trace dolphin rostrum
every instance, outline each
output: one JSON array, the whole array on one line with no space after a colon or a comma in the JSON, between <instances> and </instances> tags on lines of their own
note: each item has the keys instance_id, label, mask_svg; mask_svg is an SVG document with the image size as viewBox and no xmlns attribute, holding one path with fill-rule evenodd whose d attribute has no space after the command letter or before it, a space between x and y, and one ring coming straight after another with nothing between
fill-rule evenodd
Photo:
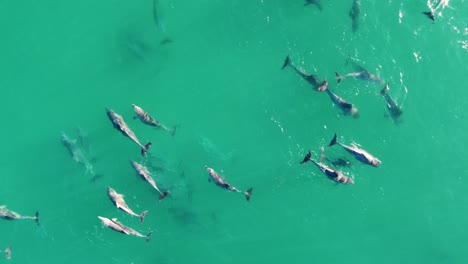
<instances>
[{"instance_id":1,"label":"dolphin rostrum","mask_svg":"<svg viewBox=\"0 0 468 264\"><path fill-rule=\"evenodd\" d=\"M172 136L174 136L176 131L177 126L175 126L171 129L169 129L165 126L159 122L145 111L140 107L134 104L132 104L134 110L136 114L136 117L140 119L143 123L154 127L168 131Z\"/></svg>"},{"instance_id":2,"label":"dolphin rostrum","mask_svg":"<svg viewBox=\"0 0 468 264\"><path fill-rule=\"evenodd\" d=\"M292 64L290 59L289 54L286 58L282 67L282 69L284 69L289 66L294 70L294 72L300 76L311 85L315 89L317 89L321 84L318 80L316 76L314 75L309 74L304 71L299 69Z\"/></svg>"},{"instance_id":3,"label":"dolphin rostrum","mask_svg":"<svg viewBox=\"0 0 468 264\"><path fill-rule=\"evenodd\" d=\"M120 131L123 135L129 138L139 146L141 147L141 152L142 156L144 156L151 145L151 142L149 142L145 145L143 146L139 141L134 133L125 122L122 117L110 109L106 108L106 112L108 116L114 127L115 128Z\"/></svg>"},{"instance_id":4,"label":"dolphin rostrum","mask_svg":"<svg viewBox=\"0 0 468 264\"><path fill-rule=\"evenodd\" d=\"M2 218L8 220L30 219L34 219L38 226L39 224L39 212L37 212L36 211L35 216L22 216L15 212L8 209L7 209L5 205L1 205L0 208L0 218Z\"/></svg>"},{"instance_id":5,"label":"dolphin rostrum","mask_svg":"<svg viewBox=\"0 0 468 264\"><path fill-rule=\"evenodd\" d=\"M102 222L105 226L109 227L114 230L121 233L128 235L134 235L134 236L146 238L147 243L148 242L153 232L149 232L146 236L131 228L123 225L123 224L117 221L117 218L109 219L104 217L98 216L98 217Z\"/></svg>"},{"instance_id":6,"label":"dolphin rostrum","mask_svg":"<svg viewBox=\"0 0 468 264\"><path fill-rule=\"evenodd\" d=\"M143 211L140 215L137 214L131 209L129 207L126 203L123 195L116 192L113 188L109 187L108 188L108 195L111 200L118 209L120 209L130 215L139 217L141 223L143 223L146 215L148 211L147 210Z\"/></svg>"},{"instance_id":7,"label":"dolphin rostrum","mask_svg":"<svg viewBox=\"0 0 468 264\"><path fill-rule=\"evenodd\" d=\"M222 188L226 189L230 191L238 192L242 192L236 188L225 180L224 177L217 173L214 169L208 167L208 166L204 166L207 171L209 175L208 181L210 182L212 181L218 186ZM253 190L253 188L249 188L248 190L244 192L247 201L249 201Z\"/></svg>"},{"instance_id":8,"label":"dolphin rostrum","mask_svg":"<svg viewBox=\"0 0 468 264\"><path fill-rule=\"evenodd\" d=\"M168 191L162 192L160 190L156 184L149 171L146 167L134 161L130 161L132 166L140 177L152 186L155 190L159 192L160 196L159 197L159 201L162 201L169 193Z\"/></svg>"},{"instance_id":9,"label":"dolphin rostrum","mask_svg":"<svg viewBox=\"0 0 468 264\"><path fill-rule=\"evenodd\" d=\"M354 180L351 178L346 176L341 172L337 170L331 168L322 163L322 162L324 158L324 149L322 146L322 152L320 160L320 162L314 161L316 160L311 159L311 153L309 149L309 151L306 155L302 162L299 163L302 164L310 161L311 162L315 164L328 178L338 183L347 184L354 184Z\"/></svg>"},{"instance_id":10,"label":"dolphin rostrum","mask_svg":"<svg viewBox=\"0 0 468 264\"><path fill-rule=\"evenodd\" d=\"M389 96L387 92L390 88L388 84L380 91L379 95L383 95L384 98L386 103L387 108L392 118L396 121L401 115L403 113L402 110L393 99Z\"/></svg>"},{"instance_id":11,"label":"dolphin rostrum","mask_svg":"<svg viewBox=\"0 0 468 264\"><path fill-rule=\"evenodd\" d=\"M370 165L374 167L380 167L381 163L381 161L366 151L357 147L358 146L347 146L338 142L337 141L337 135L335 134L329 145L330 146L337 144L341 146L348 152L354 156L357 160L365 164Z\"/></svg>"},{"instance_id":12,"label":"dolphin rostrum","mask_svg":"<svg viewBox=\"0 0 468 264\"><path fill-rule=\"evenodd\" d=\"M346 115L350 115L355 118L359 118L359 113L357 108L352 104L346 101L329 90L328 86L328 82L327 84L326 79L322 84L317 90L318 92L326 91L333 103L339 107Z\"/></svg>"}]
</instances>

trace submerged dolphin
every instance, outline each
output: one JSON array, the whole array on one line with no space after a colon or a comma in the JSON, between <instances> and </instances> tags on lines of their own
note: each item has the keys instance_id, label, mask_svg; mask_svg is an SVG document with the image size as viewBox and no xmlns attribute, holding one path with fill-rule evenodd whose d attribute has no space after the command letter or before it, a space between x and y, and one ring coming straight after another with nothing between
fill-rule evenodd
<instances>
[{"instance_id":1,"label":"submerged dolphin","mask_svg":"<svg viewBox=\"0 0 468 264\"><path fill-rule=\"evenodd\" d=\"M140 107L134 104L132 104L132 106L135 112L137 118L138 118L145 124L161 129L168 131L172 136L174 136L176 131L177 126L175 126L171 129L169 129L165 126L159 122L145 111Z\"/></svg>"},{"instance_id":2,"label":"submerged dolphin","mask_svg":"<svg viewBox=\"0 0 468 264\"><path fill-rule=\"evenodd\" d=\"M126 203L123 195L116 192L113 188L109 187L108 188L108 195L111 200L118 209L120 209L130 215L139 217L141 223L143 223L146 215L148 211L147 210L143 211L140 215L137 214L131 209L129 207Z\"/></svg>"},{"instance_id":3,"label":"submerged dolphin","mask_svg":"<svg viewBox=\"0 0 468 264\"><path fill-rule=\"evenodd\" d=\"M9 260L10 258L11 260L11 248L10 246L8 247L3 251L0 251L0 252L4 252L5 254L5 258Z\"/></svg>"},{"instance_id":4,"label":"submerged dolphin","mask_svg":"<svg viewBox=\"0 0 468 264\"><path fill-rule=\"evenodd\" d=\"M224 177L223 177L214 170L213 169L208 167L209 166L204 166L207 171L209 175L208 181L210 182L212 181L218 186L222 188L226 189L230 191L238 192L242 192L236 188L225 180ZM253 188L249 188L248 190L244 192L247 201L249 201L253 190Z\"/></svg>"},{"instance_id":5,"label":"submerged dolphin","mask_svg":"<svg viewBox=\"0 0 468 264\"><path fill-rule=\"evenodd\" d=\"M134 236L146 238L147 243L148 242L152 234L150 231L147 235L143 235L137 231L129 227L125 226L119 222L118 223L117 218L109 219L104 217L98 216L98 217L102 222L105 226L109 227L114 230L121 233L128 235L134 235Z\"/></svg>"},{"instance_id":6,"label":"submerged dolphin","mask_svg":"<svg viewBox=\"0 0 468 264\"><path fill-rule=\"evenodd\" d=\"M284 69L289 66L300 76L311 85L316 89L321 85L316 76L314 75L309 74L304 71L299 69L292 64L290 59L289 54L286 58L282 67L282 69Z\"/></svg>"},{"instance_id":7,"label":"submerged dolphin","mask_svg":"<svg viewBox=\"0 0 468 264\"><path fill-rule=\"evenodd\" d=\"M381 161L366 151L357 147L358 146L347 146L338 142L337 141L337 135L335 134L329 145L330 146L337 144L341 146L348 152L354 156L357 160L365 164L370 165L374 167L380 167L381 163Z\"/></svg>"},{"instance_id":8,"label":"submerged dolphin","mask_svg":"<svg viewBox=\"0 0 468 264\"><path fill-rule=\"evenodd\" d=\"M327 84L326 79L323 84L316 90L320 92L325 91L326 91L333 103L339 107L346 115L350 115L355 118L359 118L359 113L357 108L352 104L346 101L329 90L328 86L328 82Z\"/></svg>"},{"instance_id":9,"label":"submerged dolphin","mask_svg":"<svg viewBox=\"0 0 468 264\"><path fill-rule=\"evenodd\" d=\"M75 162L82 164L86 169L86 173L90 173L92 175L96 176L96 174L94 173L92 164L88 160L81 149L77 146L77 141L76 139L72 139L69 137L63 132L62 131L61 140L62 144L63 144L70 154Z\"/></svg>"},{"instance_id":10,"label":"submerged dolphin","mask_svg":"<svg viewBox=\"0 0 468 264\"><path fill-rule=\"evenodd\" d=\"M114 127L115 128L120 131L123 135L129 138L139 146L141 147L141 155L144 156L151 145L153 143L149 142L143 146L139 141L134 133L125 122L122 117L110 109L106 108L106 112L108 116Z\"/></svg>"},{"instance_id":11,"label":"submerged dolphin","mask_svg":"<svg viewBox=\"0 0 468 264\"><path fill-rule=\"evenodd\" d=\"M302 164L310 161L311 162L315 164L328 178L338 183L347 184L354 184L354 180L351 178L346 176L341 172L337 170L331 168L322 163L322 162L324 158L324 148L322 148L322 152L320 160L320 162L314 161L316 160L311 159L311 153L309 149L309 151L306 155L303 160L303 161L299 163Z\"/></svg>"},{"instance_id":12,"label":"submerged dolphin","mask_svg":"<svg viewBox=\"0 0 468 264\"><path fill-rule=\"evenodd\" d=\"M389 96L387 92L390 88L388 84L380 91L379 95L383 95L384 98L386 103L387 108L392 118L396 121L400 117L403 112L402 110L393 99Z\"/></svg>"},{"instance_id":13,"label":"submerged dolphin","mask_svg":"<svg viewBox=\"0 0 468 264\"><path fill-rule=\"evenodd\" d=\"M359 19L360 9L360 0L353 0L353 4L349 12L349 16L351 17L352 21L352 28L353 32L356 32L358 28Z\"/></svg>"},{"instance_id":14,"label":"submerged dolphin","mask_svg":"<svg viewBox=\"0 0 468 264\"><path fill-rule=\"evenodd\" d=\"M433 9L432 6L429 6L430 10L431 11L427 11L421 13L425 15L434 22L435 20L435 13L437 10L438 9L442 7L442 9L448 6L449 0L440 0L436 5L435 9L434 7ZM429 0L428 3L429 4Z\"/></svg>"},{"instance_id":15,"label":"submerged dolphin","mask_svg":"<svg viewBox=\"0 0 468 264\"><path fill-rule=\"evenodd\" d=\"M35 220L38 226L39 224L39 212L37 212L36 211L35 216L22 216L15 212L8 209L7 209L5 205L1 205L0 208L0 218L2 218L7 220L11 220L30 219Z\"/></svg>"},{"instance_id":16,"label":"submerged dolphin","mask_svg":"<svg viewBox=\"0 0 468 264\"><path fill-rule=\"evenodd\" d=\"M305 2L304 6L310 5L314 5L318 7L317 8L321 11L322 11L322 7L321 2L320 0L306 0L306 4Z\"/></svg>"},{"instance_id":17,"label":"submerged dolphin","mask_svg":"<svg viewBox=\"0 0 468 264\"><path fill-rule=\"evenodd\" d=\"M169 193L168 191L162 192L159 189L151 175L148 169L144 166L134 161L130 161L132 166L140 177L152 186L155 190L159 192L160 196L159 197L159 201L162 201Z\"/></svg>"}]
</instances>

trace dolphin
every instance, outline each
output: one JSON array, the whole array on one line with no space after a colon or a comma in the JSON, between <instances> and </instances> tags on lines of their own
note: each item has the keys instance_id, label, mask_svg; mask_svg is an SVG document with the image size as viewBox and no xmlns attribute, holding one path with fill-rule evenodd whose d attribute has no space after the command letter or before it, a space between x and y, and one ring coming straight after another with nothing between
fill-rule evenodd
<instances>
[{"instance_id":1,"label":"dolphin","mask_svg":"<svg viewBox=\"0 0 468 264\"><path fill-rule=\"evenodd\" d=\"M343 157L332 159L331 159L327 157L324 159L332 165L332 166L337 167L350 167L352 166L351 162L347 159Z\"/></svg>"},{"instance_id":2,"label":"dolphin","mask_svg":"<svg viewBox=\"0 0 468 264\"><path fill-rule=\"evenodd\" d=\"M208 182L209 182L213 181L216 185L222 188L226 189L230 191L238 192L242 192L236 188L225 180L224 177L223 177L214 170L213 169L208 167L209 166L204 166L207 171L209 175ZM249 188L248 190L244 192L247 201L249 201L253 190L253 188Z\"/></svg>"},{"instance_id":3,"label":"dolphin","mask_svg":"<svg viewBox=\"0 0 468 264\"><path fill-rule=\"evenodd\" d=\"M139 217L141 223L143 223L146 215L148 211L147 210L143 211L140 215L137 214L131 209L129 207L126 203L123 195L116 192L113 188L109 187L108 188L108 195L111 200L118 209L120 209L130 215Z\"/></svg>"},{"instance_id":4,"label":"dolphin","mask_svg":"<svg viewBox=\"0 0 468 264\"><path fill-rule=\"evenodd\" d=\"M143 146L139 141L134 133L125 122L122 117L110 109L106 108L106 112L108 116L114 127L115 128L120 131L123 135L129 138L139 146L141 147L141 155L144 156L151 145L153 143L149 142Z\"/></svg>"},{"instance_id":5,"label":"dolphin","mask_svg":"<svg viewBox=\"0 0 468 264\"><path fill-rule=\"evenodd\" d=\"M1 252L5 253L5 258L9 260L10 258L11 260L11 248L10 246L8 247L3 251L0 251Z\"/></svg>"},{"instance_id":6,"label":"dolphin","mask_svg":"<svg viewBox=\"0 0 468 264\"><path fill-rule=\"evenodd\" d=\"M322 11L322 7L321 2L320 0L306 0L306 4L305 2L304 6L313 5L314 5L321 11Z\"/></svg>"},{"instance_id":7,"label":"dolphin","mask_svg":"<svg viewBox=\"0 0 468 264\"><path fill-rule=\"evenodd\" d=\"M77 146L77 141L76 139L72 139L67 135L63 132L62 131L61 139L62 145L64 145L67 150L72 157L74 161L83 165L86 169L86 173L90 173L91 175L95 175L92 164L88 160L81 149Z\"/></svg>"},{"instance_id":8,"label":"dolphin","mask_svg":"<svg viewBox=\"0 0 468 264\"><path fill-rule=\"evenodd\" d=\"M353 4L350 11L349 12L349 16L351 17L352 21L352 28L353 32L356 32L358 28L359 19L360 9L360 4L361 6L360 0L353 0Z\"/></svg>"},{"instance_id":9,"label":"dolphin","mask_svg":"<svg viewBox=\"0 0 468 264\"><path fill-rule=\"evenodd\" d=\"M447 5L448 7L449 0L440 0L436 5L436 7L434 8L432 8L432 5L429 5L430 10L431 11L427 11L421 13L425 15L434 22L435 20L435 12L440 8L444 9ZM429 3L429 1L428 0L428 5Z\"/></svg>"},{"instance_id":10,"label":"dolphin","mask_svg":"<svg viewBox=\"0 0 468 264\"><path fill-rule=\"evenodd\" d=\"M366 151L357 147L358 146L347 146L338 142L337 141L337 134L335 134L329 145L330 146L337 144L341 146L348 152L354 156L357 160L365 164L370 165L374 167L380 167L381 163L381 161Z\"/></svg>"},{"instance_id":11,"label":"dolphin","mask_svg":"<svg viewBox=\"0 0 468 264\"><path fill-rule=\"evenodd\" d=\"M7 209L5 205L1 205L0 208L0 218L2 218L8 220L30 219L34 219L38 226L39 224L39 213L38 210L35 214L35 216L22 216L15 212L8 209Z\"/></svg>"},{"instance_id":12,"label":"dolphin","mask_svg":"<svg viewBox=\"0 0 468 264\"><path fill-rule=\"evenodd\" d=\"M134 235L134 236L146 238L147 243L148 242L153 232L149 232L146 236L131 228L123 225L123 224L117 221L117 218L109 219L104 217L98 216L98 217L102 222L105 226L109 227L114 230L121 233L128 235Z\"/></svg>"},{"instance_id":13,"label":"dolphin","mask_svg":"<svg viewBox=\"0 0 468 264\"><path fill-rule=\"evenodd\" d=\"M335 104L336 105L347 115L351 115L352 117L357 118L359 117L359 113L357 108L352 104L346 101L332 92L328 88L328 83L326 83L326 79L324 83L320 88L316 90L320 92L322 91L326 91L330 98Z\"/></svg>"},{"instance_id":14,"label":"dolphin","mask_svg":"<svg viewBox=\"0 0 468 264\"><path fill-rule=\"evenodd\" d=\"M162 201L169 193L168 191L162 192L159 189L151 175L148 169L144 166L134 161L130 161L132 166L140 177L152 186L155 190L159 192L160 196L159 197L159 201Z\"/></svg>"},{"instance_id":15,"label":"dolphin","mask_svg":"<svg viewBox=\"0 0 468 264\"><path fill-rule=\"evenodd\" d=\"M303 160L303 161L299 163L302 164L310 161L311 162L315 164L328 178L338 183L347 184L347 185L352 184L354 184L354 180L351 178L346 176L341 172L337 170L331 168L322 163L323 160L325 156L324 155L324 149L322 146L322 152L320 160L320 162L316 162L315 160L311 159L311 154L310 149Z\"/></svg>"},{"instance_id":16,"label":"dolphin","mask_svg":"<svg viewBox=\"0 0 468 264\"><path fill-rule=\"evenodd\" d=\"M134 104L132 104L132 106L135 112L136 116L135 118L136 118L140 119L143 123L154 127L168 131L172 136L174 136L176 131L177 126L175 126L171 129L169 129L165 126L159 122L140 107Z\"/></svg>"},{"instance_id":17,"label":"dolphin","mask_svg":"<svg viewBox=\"0 0 468 264\"><path fill-rule=\"evenodd\" d=\"M386 103L387 108L391 116L395 121L400 117L403 112L402 110L393 99L389 96L387 92L390 88L388 84L380 91L379 95L383 95L384 98Z\"/></svg>"},{"instance_id":18,"label":"dolphin","mask_svg":"<svg viewBox=\"0 0 468 264\"><path fill-rule=\"evenodd\" d=\"M316 89L321 86L321 84L318 80L316 76L314 75L309 74L304 71L299 69L292 64L290 59L289 54L286 58L282 67L282 69L284 69L289 66L300 76L311 85L312 85L313 88Z\"/></svg>"}]
</instances>

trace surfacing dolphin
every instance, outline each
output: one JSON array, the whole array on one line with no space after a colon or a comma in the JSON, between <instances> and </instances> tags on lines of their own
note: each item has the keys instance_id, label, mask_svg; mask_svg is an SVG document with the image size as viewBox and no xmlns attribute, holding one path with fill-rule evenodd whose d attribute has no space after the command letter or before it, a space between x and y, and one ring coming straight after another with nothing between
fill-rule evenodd
<instances>
[{"instance_id":1,"label":"surfacing dolphin","mask_svg":"<svg viewBox=\"0 0 468 264\"><path fill-rule=\"evenodd\" d=\"M134 133L125 122L122 117L110 109L106 108L106 112L108 116L114 127L115 128L120 131L123 135L129 138L139 146L141 147L141 155L144 156L151 145L153 143L149 142L143 146L139 141Z\"/></svg>"},{"instance_id":2,"label":"surfacing dolphin","mask_svg":"<svg viewBox=\"0 0 468 264\"><path fill-rule=\"evenodd\" d=\"M337 141L337 134L335 134L329 145L330 146L337 144L344 148L347 152L351 154L359 161L365 164L370 165L374 167L380 167L381 163L381 161L366 151L362 149L361 149L354 145L352 146L347 146L338 142Z\"/></svg>"},{"instance_id":3,"label":"surfacing dolphin","mask_svg":"<svg viewBox=\"0 0 468 264\"><path fill-rule=\"evenodd\" d=\"M305 2L304 6L313 5L314 5L321 11L322 11L322 7L321 2L320 0L306 0L306 4Z\"/></svg>"},{"instance_id":4,"label":"surfacing dolphin","mask_svg":"<svg viewBox=\"0 0 468 264\"><path fill-rule=\"evenodd\" d=\"M132 104L132 106L135 112L136 116L136 118L140 119L143 123L147 125L152 126L158 129L162 129L168 132L173 136L175 135L176 130L177 126L174 126L170 129L166 127L166 126L162 124L154 118L148 113L140 107L134 104Z\"/></svg>"},{"instance_id":5,"label":"surfacing dolphin","mask_svg":"<svg viewBox=\"0 0 468 264\"><path fill-rule=\"evenodd\" d=\"M337 170L331 168L322 163L323 160L325 156L324 155L324 149L322 146L322 151L321 155L320 162L314 161L316 160L311 159L311 154L310 149L300 164L311 162L317 166L328 178L338 183L347 184L345 185L354 184L354 180L351 178L346 176L341 172Z\"/></svg>"},{"instance_id":6,"label":"surfacing dolphin","mask_svg":"<svg viewBox=\"0 0 468 264\"><path fill-rule=\"evenodd\" d=\"M309 74L304 71L299 69L292 64L290 59L289 54L286 58L282 67L282 69L284 69L289 66L300 76L311 85L315 89L317 89L321 84L318 80L316 76L314 75Z\"/></svg>"},{"instance_id":7,"label":"surfacing dolphin","mask_svg":"<svg viewBox=\"0 0 468 264\"><path fill-rule=\"evenodd\" d=\"M38 210L35 214L35 216L22 216L15 212L8 209L7 209L5 205L1 205L0 208L0 218L2 218L8 220L13 220L30 219L35 220L36 224L39 225L39 214Z\"/></svg>"},{"instance_id":8,"label":"surfacing dolphin","mask_svg":"<svg viewBox=\"0 0 468 264\"><path fill-rule=\"evenodd\" d=\"M222 188L227 190L241 193L241 191L236 188L225 180L224 177L219 174L214 170L213 169L208 167L209 166L204 166L207 171L209 175L208 182L209 182L213 181L216 185ZM253 190L253 188L249 188L248 190L244 192L247 201L249 201Z\"/></svg>"},{"instance_id":9,"label":"surfacing dolphin","mask_svg":"<svg viewBox=\"0 0 468 264\"><path fill-rule=\"evenodd\" d=\"M169 193L168 191L162 192L160 190L156 184L149 171L146 167L134 161L130 161L132 166L140 177L153 187L160 195L159 197L159 201L162 201Z\"/></svg>"},{"instance_id":10,"label":"surfacing dolphin","mask_svg":"<svg viewBox=\"0 0 468 264\"><path fill-rule=\"evenodd\" d=\"M400 117L403 112L402 110L393 99L389 96L387 92L390 88L388 84L380 91L379 95L381 95L384 97L388 111L389 111L390 115L395 122L397 122L399 117Z\"/></svg>"},{"instance_id":11,"label":"surfacing dolphin","mask_svg":"<svg viewBox=\"0 0 468 264\"><path fill-rule=\"evenodd\" d=\"M440 0L436 5L435 9L434 7L433 9L431 4L430 6L430 1L428 1L428 6L430 9L430 11L427 11L421 13L425 15L434 22L435 20L435 12L440 8L444 9L447 5L448 7L449 0Z\"/></svg>"},{"instance_id":12,"label":"surfacing dolphin","mask_svg":"<svg viewBox=\"0 0 468 264\"><path fill-rule=\"evenodd\" d=\"M104 217L98 216L98 217L102 222L105 226L109 227L114 230L121 233L128 235L134 235L134 236L146 238L147 243L148 242L152 234L152 232L150 232L146 235L144 235L133 229L129 227L125 226L121 223L117 221L117 218L109 219Z\"/></svg>"},{"instance_id":13,"label":"surfacing dolphin","mask_svg":"<svg viewBox=\"0 0 468 264\"><path fill-rule=\"evenodd\" d=\"M342 110L344 114L349 115L350 115L355 118L359 118L359 113L357 108L352 104L346 101L329 90L328 86L328 82L327 84L326 79L323 84L316 90L320 92L325 91L326 91L332 101L336 105Z\"/></svg>"},{"instance_id":14,"label":"surfacing dolphin","mask_svg":"<svg viewBox=\"0 0 468 264\"><path fill-rule=\"evenodd\" d=\"M360 0L353 0L353 4L349 12L349 16L351 17L352 21L352 28L353 32L356 32L358 28L359 23L360 5L361 5Z\"/></svg>"},{"instance_id":15,"label":"surfacing dolphin","mask_svg":"<svg viewBox=\"0 0 468 264\"><path fill-rule=\"evenodd\" d=\"M124 199L124 195L117 193L113 188L109 187L108 188L108 195L111 200L115 206L119 209L120 209L130 215L139 217L141 223L143 223L146 215L148 211L147 210L143 211L140 215L136 214L133 210L129 208Z\"/></svg>"}]
</instances>

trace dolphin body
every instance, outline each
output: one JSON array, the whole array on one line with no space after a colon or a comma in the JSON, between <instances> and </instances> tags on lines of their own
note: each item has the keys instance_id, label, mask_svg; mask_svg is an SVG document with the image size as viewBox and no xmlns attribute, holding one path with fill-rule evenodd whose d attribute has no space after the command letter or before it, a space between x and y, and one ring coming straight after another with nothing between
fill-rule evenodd
<instances>
[{"instance_id":1,"label":"dolphin body","mask_svg":"<svg viewBox=\"0 0 468 264\"><path fill-rule=\"evenodd\" d=\"M358 28L359 23L360 5L361 5L360 0L353 0L353 4L349 12L349 16L351 17L352 21L352 28L353 32L356 32Z\"/></svg>"},{"instance_id":2,"label":"dolphin body","mask_svg":"<svg viewBox=\"0 0 468 264\"><path fill-rule=\"evenodd\" d=\"M216 185L224 189L226 189L230 191L238 192L242 192L236 188L232 185L213 169L208 167L209 166L204 166L207 171L209 175L208 182L209 182L213 181ZM249 201L253 190L253 188L250 188L245 192L244 193L247 201Z\"/></svg>"},{"instance_id":3,"label":"dolphin body","mask_svg":"<svg viewBox=\"0 0 468 264\"><path fill-rule=\"evenodd\" d=\"M322 7L321 2L320 0L306 0L306 4L305 2L304 6L313 5L314 5L321 11L322 11Z\"/></svg>"},{"instance_id":4,"label":"dolphin body","mask_svg":"<svg viewBox=\"0 0 468 264\"><path fill-rule=\"evenodd\" d=\"M292 64L290 59L289 54L286 58L282 67L282 69L284 69L289 66L290 67L294 70L294 72L300 76L306 81L315 89L316 89L321 86L321 84L318 80L316 76L314 75L309 74L304 71L299 69Z\"/></svg>"},{"instance_id":5,"label":"dolphin body","mask_svg":"<svg viewBox=\"0 0 468 264\"><path fill-rule=\"evenodd\" d=\"M2 218L7 220L11 220L30 219L35 220L38 226L39 224L39 212L37 212L36 211L35 216L22 216L15 212L8 209L5 205L1 205L0 208L0 218Z\"/></svg>"},{"instance_id":6,"label":"dolphin body","mask_svg":"<svg viewBox=\"0 0 468 264\"><path fill-rule=\"evenodd\" d=\"M147 243L148 242L152 234L152 232L150 232L146 235L144 235L133 229L129 227L125 226L121 223L117 221L117 218L109 219L104 217L98 216L98 217L102 222L105 226L109 227L114 230L121 233L128 235L134 235L134 236L146 238Z\"/></svg>"},{"instance_id":7,"label":"dolphin body","mask_svg":"<svg viewBox=\"0 0 468 264\"><path fill-rule=\"evenodd\" d=\"M149 171L146 167L134 161L130 161L132 166L140 177L148 183L160 194L159 199L159 201L162 201L169 193L168 191L162 192L160 190L156 184Z\"/></svg>"},{"instance_id":8,"label":"dolphin body","mask_svg":"<svg viewBox=\"0 0 468 264\"><path fill-rule=\"evenodd\" d=\"M178 127L175 126L171 129L169 129L165 126L159 122L140 107L134 104L132 104L132 106L135 112L137 118L139 119L145 124L155 127L159 129L162 129L167 131L173 136L175 135L176 129Z\"/></svg>"},{"instance_id":9,"label":"dolphin body","mask_svg":"<svg viewBox=\"0 0 468 264\"><path fill-rule=\"evenodd\" d=\"M327 84L326 79L322 85L316 90L320 92L325 91L326 91L333 103L339 107L346 115L350 115L355 118L359 118L359 113L357 108L352 104L346 101L329 90L328 86L328 82Z\"/></svg>"},{"instance_id":10,"label":"dolphin body","mask_svg":"<svg viewBox=\"0 0 468 264\"><path fill-rule=\"evenodd\" d=\"M90 173L91 175L95 175L92 164L88 160L81 149L77 146L77 141L76 139L72 139L67 135L63 132L62 131L61 139L62 145L64 145L67 150L72 157L74 161L83 165L86 169L86 173Z\"/></svg>"},{"instance_id":11,"label":"dolphin body","mask_svg":"<svg viewBox=\"0 0 468 264\"><path fill-rule=\"evenodd\" d=\"M388 84L380 91L379 95L381 95L384 97L388 111L389 111L390 115L393 119L396 122L403 112L402 110L397 104L390 96L387 92L390 88Z\"/></svg>"},{"instance_id":12,"label":"dolphin body","mask_svg":"<svg viewBox=\"0 0 468 264\"><path fill-rule=\"evenodd\" d=\"M324 150L322 147L322 152L320 160L320 162L314 161L316 160L311 159L311 153L309 149L309 151L306 155L302 162L299 163L301 164L311 162L317 166L328 178L338 183L345 184L347 185L354 184L354 180L351 178L346 176L341 172L337 170L331 168L322 163L324 156Z\"/></svg>"},{"instance_id":13,"label":"dolphin body","mask_svg":"<svg viewBox=\"0 0 468 264\"><path fill-rule=\"evenodd\" d=\"M141 147L141 155L144 156L151 145L151 142L149 142L145 145L143 146L139 141L134 133L125 122L122 117L110 109L106 108L106 112L108 116L114 127L115 128L120 131L123 135L129 138L139 146Z\"/></svg>"},{"instance_id":14,"label":"dolphin body","mask_svg":"<svg viewBox=\"0 0 468 264\"><path fill-rule=\"evenodd\" d=\"M338 142L337 141L337 135L335 134L329 145L330 146L337 144L341 146L348 152L354 156L357 160L365 164L370 165L374 167L380 167L381 163L381 161L366 151L357 147L358 146L347 146Z\"/></svg>"},{"instance_id":15,"label":"dolphin body","mask_svg":"<svg viewBox=\"0 0 468 264\"><path fill-rule=\"evenodd\" d=\"M146 215L148 211L147 210L143 211L140 215L137 214L131 209L129 207L126 203L123 195L116 192L113 188L109 187L108 188L108 195L111 200L118 209L120 209L130 215L139 217L141 223L143 223Z\"/></svg>"},{"instance_id":16,"label":"dolphin body","mask_svg":"<svg viewBox=\"0 0 468 264\"><path fill-rule=\"evenodd\" d=\"M9 260L10 258L11 260L11 248L10 246L8 247L3 251L0 251L1 252L5 253L5 258Z\"/></svg>"}]
</instances>

